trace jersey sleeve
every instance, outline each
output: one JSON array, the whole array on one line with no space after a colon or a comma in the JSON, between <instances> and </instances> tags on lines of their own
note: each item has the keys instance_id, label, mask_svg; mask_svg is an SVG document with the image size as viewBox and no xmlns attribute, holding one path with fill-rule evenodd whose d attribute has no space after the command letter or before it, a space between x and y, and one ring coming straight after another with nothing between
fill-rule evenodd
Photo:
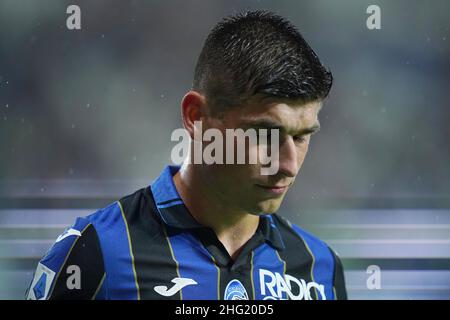
<instances>
[{"instance_id":1,"label":"jersey sleeve","mask_svg":"<svg viewBox=\"0 0 450 320\"><path fill-rule=\"evenodd\" d=\"M53 245L39 262L30 285L26 292L26 299L29 300L84 299L95 299L104 282L105 274L102 252L96 230L87 218L78 218L73 226L69 227L58 237Z\"/></svg>"},{"instance_id":2,"label":"jersey sleeve","mask_svg":"<svg viewBox=\"0 0 450 320\"><path fill-rule=\"evenodd\" d=\"M348 300L347 293L345 282L344 272L342 263L338 255L331 249L330 249L332 253L335 263L334 272L333 287L335 295L335 299L340 300Z\"/></svg>"}]
</instances>

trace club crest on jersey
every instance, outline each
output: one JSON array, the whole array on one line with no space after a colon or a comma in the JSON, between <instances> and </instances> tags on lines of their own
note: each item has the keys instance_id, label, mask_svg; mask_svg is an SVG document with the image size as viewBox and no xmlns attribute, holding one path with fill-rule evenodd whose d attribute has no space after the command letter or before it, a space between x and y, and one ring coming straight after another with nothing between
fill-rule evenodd
<instances>
[{"instance_id":1,"label":"club crest on jersey","mask_svg":"<svg viewBox=\"0 0 450 320\"><path fill-rule=\"evenodd\" d=\"M249 300L248 295L245 288L242 283L238 280L234 279L230 281L226 287L224 297L225 300Z\"/></svg>"}]
</instances>

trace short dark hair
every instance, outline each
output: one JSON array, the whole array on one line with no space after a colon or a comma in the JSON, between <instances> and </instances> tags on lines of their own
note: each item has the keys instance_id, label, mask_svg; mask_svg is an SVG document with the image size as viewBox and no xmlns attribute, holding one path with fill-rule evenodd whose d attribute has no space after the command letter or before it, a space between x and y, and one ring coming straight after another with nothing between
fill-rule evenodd
<instances>
[{"instance_id":1,"label":"short dark hair","mask_svg":"<svg viewBox=\"0 0 450 320\"><path fill-rule=\"evenodd\" d=\"M193 89L205 95L206 99L213 109L220 110L230 107L243 105L251 98L255 96L283 98L308 102L318 100L322 100L327 97L331 87L333 78L331 72L323 66L318 57L299 32L290 22L270 11L249 11L225 18L214 27L206 39L196 65L193 85Z\"/></svg>"}]
</instances>

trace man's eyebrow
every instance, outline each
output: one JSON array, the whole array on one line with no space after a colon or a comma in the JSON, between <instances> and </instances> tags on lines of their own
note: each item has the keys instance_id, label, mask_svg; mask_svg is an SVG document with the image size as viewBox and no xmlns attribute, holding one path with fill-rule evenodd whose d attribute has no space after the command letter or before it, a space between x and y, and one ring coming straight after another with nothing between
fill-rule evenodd
<instances>
[{"instance_id":1,"label":"man's eyebrow","mask_svg":"<svg viewBox=\"0 0 450 320\"><path fill-rule=\"evenodd\" d=\"M248 128L262 129L260 128L269 129L279 129L280 131L284 131L287 129L278 122L274 121L265 119L261 119L259 120L251 120L245 121L244 120L243 125ZM296 134L301 135L303 135L315 133L319 131L320 129L320 123L315 123L313 126L305 128L299 129L301 130L296 131Z\"/></svg>"},{"instance_id":2,"label":"man's eyebrow","mask_svg":"<svg viewBox=\"0 0 450 320\"><path fill-rule=\"evenodd\" d=\"M244 120L242 125L248 128L253 128L257 129L261 128L268 129L278 129L282 131L283 127L280 123L270 120L265 119L261 119L257 120Z\"/></svg>"},{"instance_id":3,"label":"man's eyebrow","mask_svg":"<svg viewBox=\"0 0 450 320\"><path fill-rule=\"evenodd\" d=\"M321 124L317 123L312 126L307 128L304 128L298 131L298 134L302 134L300 135L307 134L311 134L319 131L320 129L320 125Z\"/></svg>"}]
</instances>

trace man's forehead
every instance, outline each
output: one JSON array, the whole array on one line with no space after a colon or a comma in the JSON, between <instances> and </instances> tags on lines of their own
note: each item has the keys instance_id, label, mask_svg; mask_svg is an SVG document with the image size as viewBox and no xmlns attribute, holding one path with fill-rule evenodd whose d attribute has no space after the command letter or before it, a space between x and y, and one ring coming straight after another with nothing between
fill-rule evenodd
<instances>
[{"instance_id":1,"label":"man's forehead","mask_svg":"<svg viewBox=\"0 0 450 320\"><path fill-rule=\"evenodd\" d=\"M266 105L281 104L285 104L294 107L298 107L307 105L312 104L322 104L324 99L310 100L306 100L302 98L293 99L291 98L279 97L256 94L247 101L249 105Z\"/></svg>"},{"instance_id":2,"label":"man's forehead","mask_svg":"<svg viewBox=\"0 0 450 320\"><path fill-rule=\"evenodd\" d=\"M285 126L293 126L297 127L303 123L307 125L311 125L311 122L316 122L318 113L322 107L322 101L292 103L292 101L286 102L275 101L259 105L250 105L242 109L238 117L240 122L246 123L257 122L273 122Z\"/></svg>"}]
</instances>

